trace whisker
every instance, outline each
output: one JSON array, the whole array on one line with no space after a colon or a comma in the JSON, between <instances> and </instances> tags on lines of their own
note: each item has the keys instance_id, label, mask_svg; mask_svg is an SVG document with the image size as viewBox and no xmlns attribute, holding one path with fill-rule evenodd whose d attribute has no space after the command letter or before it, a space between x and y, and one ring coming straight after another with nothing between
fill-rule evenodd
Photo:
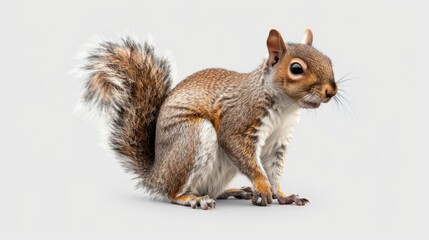
<instances>
[{"instance_id":1,"label":"whisker","mask_svg":"<svg viewBox=\"0 0 429 240\"><path fill-rule=\"evenodd\" d=\"M349 99L340 93L337 93L338 97L338 98L344 107L345 111L346 109L348 113L349 112L350 115L355 115L356 111L356 109L355 107Z\"/></svg>"},{"instance_id":2,"label":"whisker","mask_svg":"<svg viewBox=\"0 0 429 240\"><path fill-rule=\"evenodd\" d=\"M351 76L353 72L349 72L337 80L336 83L338 87L338 91L336 95L333 98L335 103L337 107L337 109L341 109L347 115L351 116L355 116L356 114L356 108L353 104L351 100L348 98L353 98L353 96L348 92L344 90L344 87L348 87L347 82L348 82L357 78L359 77L355 77Z\"/></svg>"},{"instance_id":3,"label":"whisker","mask_svg":"<svg viewBox=\"0 0 429 240\"><path fill-rule=\"evenodd\" d=\"M334 99L340 108L348 115L350 115L350 112L349 111L343 102L343 100L342 100L337 96L339 95L335 95L334 98Z\"/></svg>"},{"instance_id":4,"label":"whisker","mask_svg":"<svg viewBox=\"0 0 429 240\"><path fill-rule=\"evenodd\" d=\"M356 77L352 77L354 78L348 78L336 81L337 86L338 85L341 85L346 82L356 79L358 78Z\"/></svg>"},{"instance_id":5,"label":"whisker","mask_svg":"<svg viewBox=\"0 0 429 240\"><path fill-rule=\"evenodd\" d=\"M349 72L351 73L346 74L342 77L337 80L336 79L336 83L337 85L343 87L348 85L344 85L344 83L345 83L358 78L359 77L350 77L350 75L354 72Z\"/></svg>"},{"instance_id":6,"label":"whisker","mask_svg":"<svg viewBox=\"0 0 429 240\"><path fill-rule=\"evenodd\" d=\"M340 91L342 93L346 94L351 97L354 97L349 93L347 92L343 89L338 89L338 91Z\"/></svg>"},{"instance_id":7,"label":"whisker","mask_svg":"<svg viewBox=\"0 0 429 240\"><path fill-rule=\"evenodd\" d=\"M344 75L344 76L337 80L338 81L340 81L345 78L351 75L353 72L350 72Z\"/></svg>"},{"instance_id":8,"label":"whisker","mask_svg":"<svg viewBox=\"0 0 429 240\"><path fill-rule=\"evenodd\" d=\"M335 96L331 99L333 99L337 109L339 112L339 109L340 107L336 96Z\"/></svg>"}]
</instances>

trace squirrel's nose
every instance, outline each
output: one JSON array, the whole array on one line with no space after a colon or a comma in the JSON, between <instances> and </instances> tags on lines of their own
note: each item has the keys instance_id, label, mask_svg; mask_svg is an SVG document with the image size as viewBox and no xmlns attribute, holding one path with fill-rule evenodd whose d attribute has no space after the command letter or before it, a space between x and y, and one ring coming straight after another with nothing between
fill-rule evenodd
<instances>
[{"instance_id":1,"label":"squirrel's nose","mask_svg":"<svg viewBox=\"0 0 429 240\"><path fill-rule=\"evenodd\" d=\"M336 94L338 90L337 86L335 82L336 81L330 81L329 83L325 83L322 87L322 93L326 94L325 95L325 99L328 100Z\"/></svg>"}]
</instances>

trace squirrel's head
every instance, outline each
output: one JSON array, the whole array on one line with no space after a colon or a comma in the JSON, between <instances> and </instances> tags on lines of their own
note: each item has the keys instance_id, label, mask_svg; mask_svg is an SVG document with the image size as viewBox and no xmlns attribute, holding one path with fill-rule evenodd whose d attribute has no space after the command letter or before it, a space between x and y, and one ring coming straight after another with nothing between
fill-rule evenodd
<instances>
[{"instance_id":1,"label":"squirrel's head","mask_svg":"<svg viewBox=\"0 0 429 240\"><path fill-rule=\"evenodd\" d=\"M273 74L274 80L286 95L298 102L301 107L306 108L318 108L322 102L326 103L337 93L338 89L334 77L331 60L319 51L312 47L313 36L311 30L306 29L303 40L301 44L293 43L285 43L280 33L276 30L271 30L267 40L267 46L269 53L269 57L268 62L270 70Z\"/></svg>"}]
</instances>

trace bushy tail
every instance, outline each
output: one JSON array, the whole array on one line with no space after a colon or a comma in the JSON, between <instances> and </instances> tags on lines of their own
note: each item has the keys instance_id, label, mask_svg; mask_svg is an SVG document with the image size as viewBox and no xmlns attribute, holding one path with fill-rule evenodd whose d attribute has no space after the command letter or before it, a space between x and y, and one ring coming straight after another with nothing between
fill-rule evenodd
<instances>
[{"instance_id":1,"label":"bushy tail","mask_svg":"<svg viewBox=\"0 0 429 240\"><path fill-rule=\"evenodd\" d=\"M87 62L82 69L87 73L85 89L83 96L84 103L97 107L110 116L109 125L109 146L120 156L127 171L133 172L141 180L141 184L150 189L150 171L154 161L154 152L156 121L159 110L170 88L171 82L170 65L166 59L156 57L152 46L146 43L142 46L129 38L124 38L120 44L109 42L101 43L89 51L86 58Z\"/></svg>"}]
</instances>

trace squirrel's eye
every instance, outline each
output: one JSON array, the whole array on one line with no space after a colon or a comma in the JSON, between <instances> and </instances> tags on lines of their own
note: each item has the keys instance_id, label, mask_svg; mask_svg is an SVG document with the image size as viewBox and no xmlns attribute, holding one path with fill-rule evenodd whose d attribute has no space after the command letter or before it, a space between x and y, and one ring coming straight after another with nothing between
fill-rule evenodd
<instances>
[{"instance_id":1,"label":"squirrel's eye","mask_svg":"<svg viewBox=\"0 0 429 240\"><path fill-rule=\"evenodd\" d=\"M303 74L304 71L303 68L300 63L294 62L296 63L292 63L290 66L290 69L291 73L296 75Z\"/></svg>"}]
</instances>

